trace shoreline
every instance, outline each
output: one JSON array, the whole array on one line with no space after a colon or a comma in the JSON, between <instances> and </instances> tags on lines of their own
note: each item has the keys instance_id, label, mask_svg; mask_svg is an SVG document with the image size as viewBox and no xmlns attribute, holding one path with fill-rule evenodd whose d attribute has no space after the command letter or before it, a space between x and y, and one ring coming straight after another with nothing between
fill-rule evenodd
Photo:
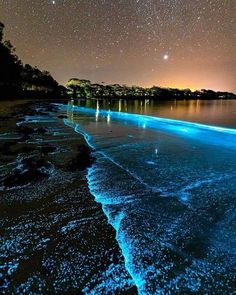
<instances>
[{"instance_id":1,"label":"shoreline","mask_svg":"<svg viewBox=\"0 0 236 295\"><path fill-rule=\"evenodd\" d=\"M3 294L14 292L15 294L33 292L41 293L50 292L68 294L75 292L83 293L109 291L128 294L136 294L137 290L124 265L124 259L115 237L115 231L108 222L100 204L97 203L89 191L86 176L86 165L91 165L89 153L85 147L85 140L70 128L64 125L62 120L65 115L57 112L48 102L42 101L24 101L22 106L10 105L5 107L1 104L1 111L3 115L1 119L0 140L1 165L0 170L2 191L0 189L0 206L3 212L1 220L1 243L0 254L3 262L0 273L0 289ZM79 169L75 168L81 156L85 152L87 161ZM30 174L32 177L31 182L27 178ZM16 122L20 123L20 127L16 127ZM83 151L77 149L83 145ZM24 172L20 170L23 166Z\"/></svg>"},{"instance_id":2,"label":"shoreline","mask_svg":"<svg viewBox=\"0 0 236 295\"><path fill-rule=\"evenodd\" d=\"M218 289L222 292L233 291L235 287L230 283L234 276L230 271L231 259L223 247L218 247L213 239L205 242L206 237L216 230L219 216L230 218L226 208L224 212L214 207L215 201L219 204L224 204L224 197L227 204L234 189L227 193L227 181L231 182L234 173L225 164L225 170L229 172L229 180L222 172L220 162L230 163L233 155L233 150L229 151L228 147L235 149L235 139L232 134L228 135L211 128L200 128L194 124L193 128L180 125L172 124L172 120L162 127L159 120L156 131L152 132L152 123L147 120L143 129L143 121L136 120L140 116L118 113L100 108L86 108L73 106L64 108L68 111L68 124L78 132L82 131L91 147L95 149L96 162L88 172L87 178L90 190L98 202L103 203L103 209L110 223L116 229L118 242L125 258L126 266L134 280L140 293L155 293L158 289L164 292L202 292L206 290L213 292ZM205 164L205 155L210 155L209 162L216 170L215 175ZM224 246L224 234L218 231L219 238ZM125 117L135 118L135 123ZM223 151L222 145L227 148L228 152ZM206 230L206 234L203 239L202 232ZM225 278L218 279L225 272ZM224 160L218 159L219 153ZM154 152L157 147L158 157ZM191 171L190 177L184 178ZM195 244L197 240L201 240L199 244ZM208 194L213 197L205 198ZM215 251L212 256L211 248ZM195 219L196 223L190 223ZM115 114L119 115L116 120ZM147 118L152 121L152 117Z\"/></svg>"}]
</instances>

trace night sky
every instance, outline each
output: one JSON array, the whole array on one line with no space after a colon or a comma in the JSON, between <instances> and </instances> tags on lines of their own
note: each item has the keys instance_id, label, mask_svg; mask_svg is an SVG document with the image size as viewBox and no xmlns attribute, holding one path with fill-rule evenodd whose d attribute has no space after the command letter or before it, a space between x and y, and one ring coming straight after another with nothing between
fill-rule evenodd
<instances>
[{"instance_id":1,"label":"night sky","mask_svg":"<svg viewBox=\"0 0 236 295\"><path fill-rule=\"evenodd\" d=\"M71 77L85 78L97 82L131 84L146 86L154 85L198 89L205 88L219 90L236 91L236 0L53 0L0 0L0 20L6 25L6 38L10 39L17 49L17 53L23 62L38 66L41 70L48 70L59 82L64 83Z\"/></svg>"}]
</instances>

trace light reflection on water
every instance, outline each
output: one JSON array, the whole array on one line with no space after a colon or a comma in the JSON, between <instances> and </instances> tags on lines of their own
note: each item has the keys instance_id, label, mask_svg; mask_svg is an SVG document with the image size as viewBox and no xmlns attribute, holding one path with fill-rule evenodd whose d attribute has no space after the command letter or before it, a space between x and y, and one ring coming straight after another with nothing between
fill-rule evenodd
<instances>
[{"instance_id":1,"label":"light reflection on water","mask_svg":"<svg viewBox=\"0 0 236 295\"><path fill-rule=\"evenodd\" d=\"M202 123L212 125L233 127L236 128L236 100L192 100L186 101L182 100L170 101L140 100L82 100L75 102L75 105L92 108L110 110L114 111L141 114L174 119Z\"/></svg>"},{"instance_id":2,"label":"light reflection on water","mask_svg":"<svg viewBox=\"0 0 236 295\"><path fill-rule=\"evenodd\" d=\"M194 116L202 123L214 117L214 125L233 127L235 123L232 114L235 102L226 102L217 107L219 102L188 102L188 107L182 102L175 102L177 106L166 103L162 106L153 102L153 107L147 103L121 101L110 102L92 101L84 101L64 107L69 115L65 123L85 135L89 144L95 148L96 163L88 171L88 181L90 189L96 200L102 204L109 221L117 232L117 239L124 255L127 268L134 280L141 294L229 294L235 291L236 271L236 216L235 212L236 202L235 198L236 184L236 129L218 128L183 122L131 114L125 112L163 116L174 112L169 118L185 120ZM193 115L212 113L207 118ZM222 113L227 114L224 122ZM209 110L211 104L213 111Z\"/></svg>"}]
</instances>

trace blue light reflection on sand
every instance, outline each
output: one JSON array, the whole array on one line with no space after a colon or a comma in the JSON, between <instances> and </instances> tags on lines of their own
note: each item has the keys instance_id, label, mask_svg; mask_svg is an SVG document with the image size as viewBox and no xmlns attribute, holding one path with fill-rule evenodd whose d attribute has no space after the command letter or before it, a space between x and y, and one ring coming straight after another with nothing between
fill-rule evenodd
<instances>
[{"instance_id":1,"label":"blue light reflection on sand","mask_svg":"<svg viewBox=\"0 0 236 295\"><path fill-rule=\"evenodd\" d=\"M216 294L233 292L236 275L233 267L236 261L236 243L235 239L236 217L233 208L235 208L236 174L236 130L187 122L130 114L99 110L99 114L95 109L68 106L69 119L65 123L84 135L89 144L96 149L95 154L97 160L94 166L89 169L87 177L90 189L97 201L101 203L111 225L116 229L118 241L126 261L126 266L133 278L141 294L170 294L195 292ZM108 129L115 132L109 134ZM119 137L116 136L119 127Z\"/></svg>"}]
</instances>

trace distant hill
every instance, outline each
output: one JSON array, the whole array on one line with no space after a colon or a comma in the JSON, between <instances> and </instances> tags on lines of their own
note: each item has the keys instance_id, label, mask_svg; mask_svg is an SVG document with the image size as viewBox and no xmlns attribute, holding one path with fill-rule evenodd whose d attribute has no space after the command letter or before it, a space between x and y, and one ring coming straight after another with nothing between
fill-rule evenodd
<instances>
[{"instance_id":1,"label":"distant hill","mask_svg":"<svg viewBox=\"0 0 236 295\"><path fill-rule=\"evenodd\" d=\"M131 86L115 84L110 85L98 84L93 84L88 80L81 79L75 78L71 78L66 85L67 91L70 96L74 98L110 98L137 99L143 99L150 98L159 100L186 99L226 99L236 99L236 95L234 93L224 92L216 92L212 90L207 90L203 89L199 91L192 91L189 89L182 89L184 90L169 88L165 88L154 86L150 88L145 88L137 86Z\"/></svg>"},{"instance_id":2,"label":"distant hill","mask_svg":"<svg viewBox=\"0 0 236 295\"><path fill-rule=\"evenodd\" d=\"M37 67L33 67L29 64L24 65L19 58L15 53L15 49L12 45L10 41L4 39L4 24L0 22L0 99L30 98L57 98L58 96L62 96L66 94L64 87L59 85L52 77L49 72L45 71L40 71Z\"/></svg>"}]
</instances>

